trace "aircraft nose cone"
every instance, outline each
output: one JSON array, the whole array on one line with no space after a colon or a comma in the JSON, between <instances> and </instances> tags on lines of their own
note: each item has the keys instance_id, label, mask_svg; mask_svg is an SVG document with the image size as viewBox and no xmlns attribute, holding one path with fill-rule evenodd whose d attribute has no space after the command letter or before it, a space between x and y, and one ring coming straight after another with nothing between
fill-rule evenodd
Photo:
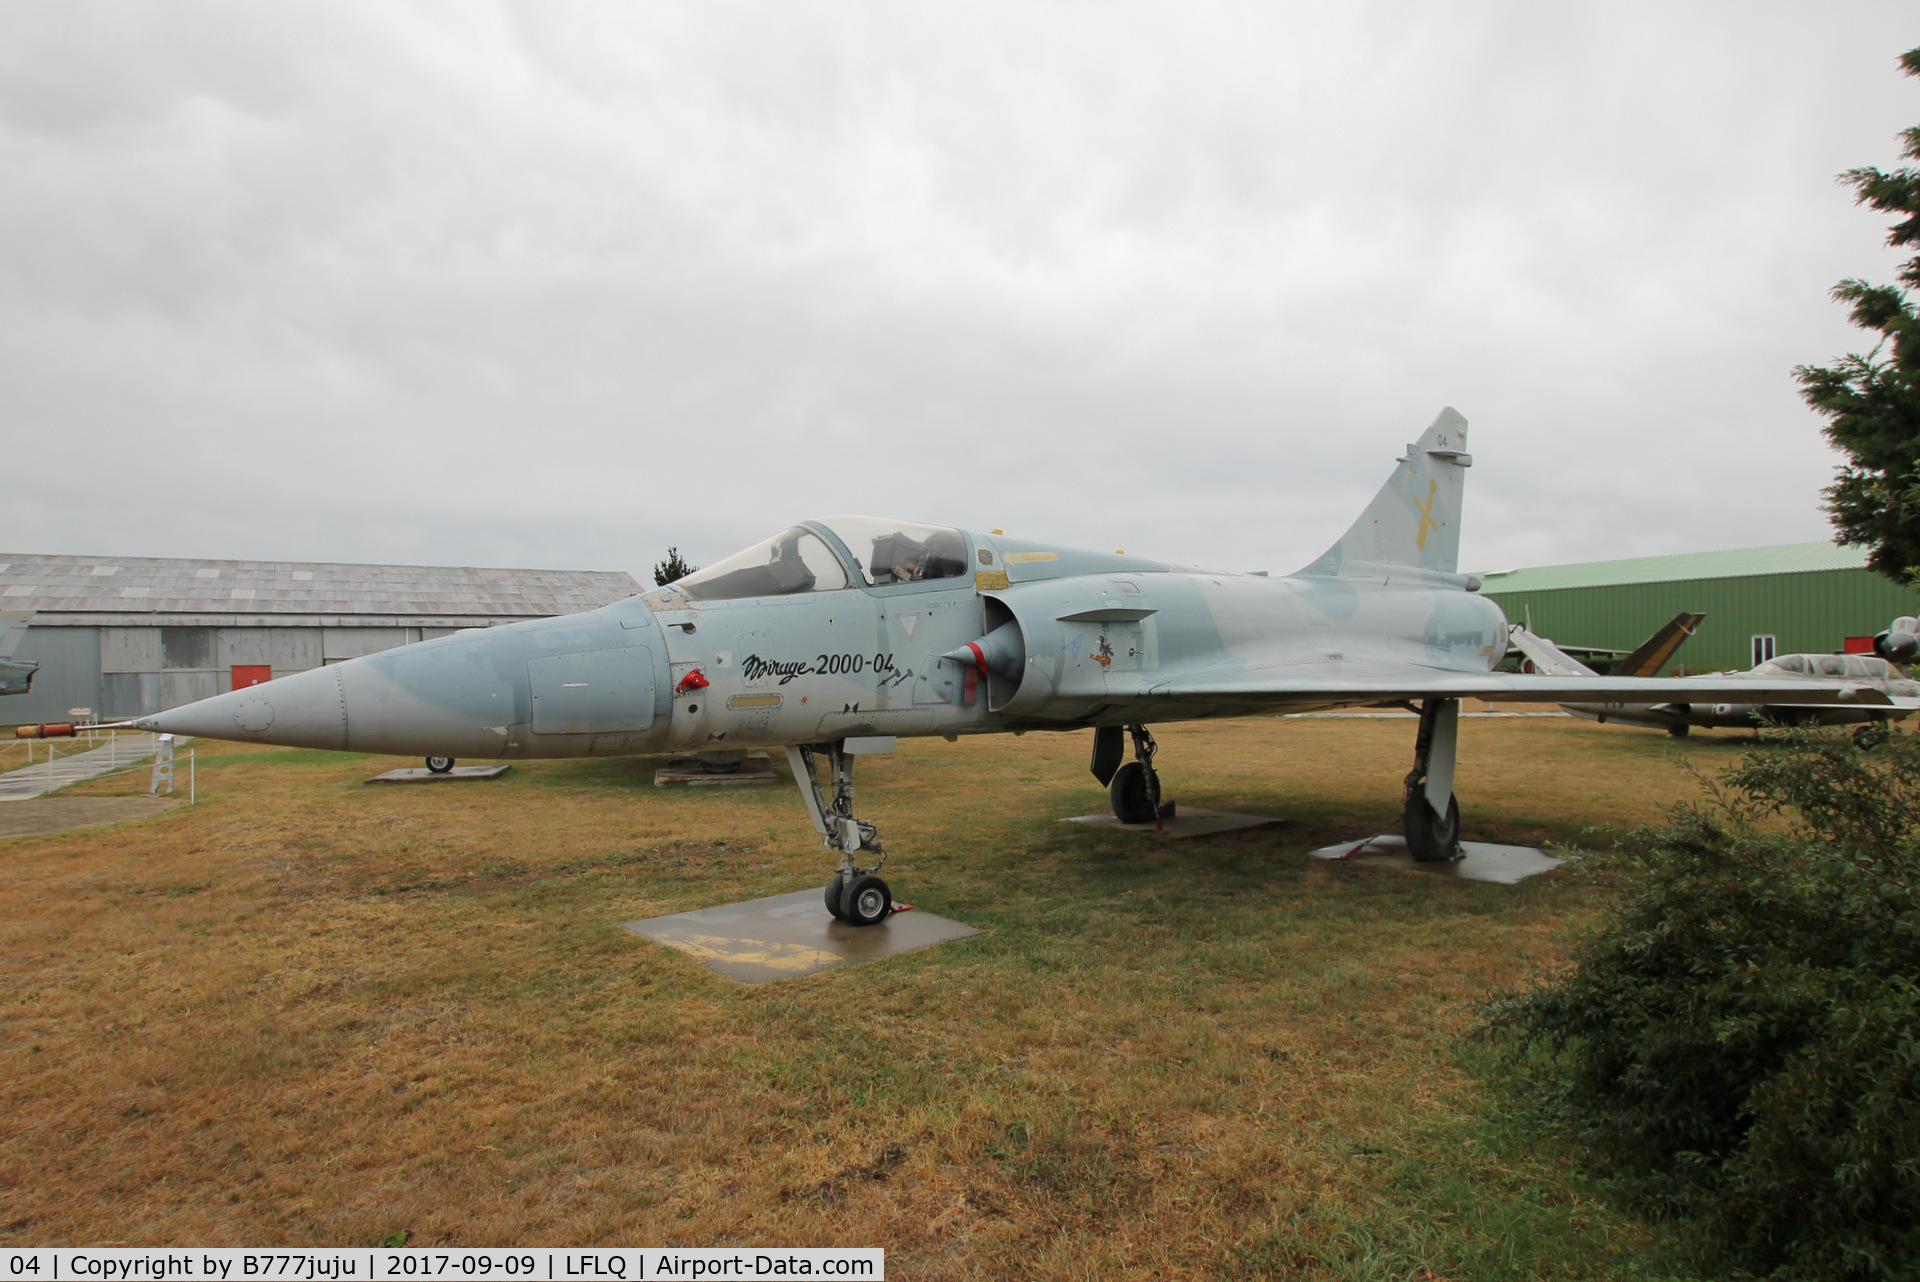
<instances>
[{"instance_id":1,"label":"aircraft nose cone","mask_svg":"<svg viewBox=\"0 0 1920 1282\"><path fill-rule=\"evenodd\" d=\"M199 701L136 721L137 726L159 732L210 738L340 750L345 749L347 724L345 695L338 667L321 667Z\"/></svg>"}]
</instances>

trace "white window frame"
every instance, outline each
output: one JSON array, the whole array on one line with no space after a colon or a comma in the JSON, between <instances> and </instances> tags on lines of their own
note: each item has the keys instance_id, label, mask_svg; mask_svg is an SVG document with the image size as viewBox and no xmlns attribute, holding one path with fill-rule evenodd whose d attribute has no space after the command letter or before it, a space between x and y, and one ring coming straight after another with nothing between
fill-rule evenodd
<instances>
[{"instance_id":1,"label":"white window frame","mask_svg":"<svg viewBox=\"0 0 1920 1282\"><path fill-rule=\"evenodd\" d=\"M1775 658L1777 650L1777 643L1775 634L1754 634L1750 642L1752 662L1751 666L1756 667Z\"/></svg>"}]
</instances>

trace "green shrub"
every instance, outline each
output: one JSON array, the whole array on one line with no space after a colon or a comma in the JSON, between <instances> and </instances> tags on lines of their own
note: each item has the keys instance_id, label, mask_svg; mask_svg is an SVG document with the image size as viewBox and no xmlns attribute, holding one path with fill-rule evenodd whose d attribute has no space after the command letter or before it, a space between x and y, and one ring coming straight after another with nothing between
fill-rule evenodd
<instances>
[{"instance_id":1,"label":"green shrub","mask_svg":"<svg viewBox=\"0 0 1920 1282\"><path fill-rule=\"evenodd\" d=\"M1703 800L1623 838L1618 857L1594 863L1615 892L1561 969L1530 989L1495 1000L1488 1028L1519 1061L1552 1056L1550 1080L1592 1163L1640 1208L1691 1225L1708 1261L1782 1279L1920 1278L1920 744L1903 734L1866 753L1840 735L1796 731L1756 751L1707 787Z\"/></svg>"}]
</instances>

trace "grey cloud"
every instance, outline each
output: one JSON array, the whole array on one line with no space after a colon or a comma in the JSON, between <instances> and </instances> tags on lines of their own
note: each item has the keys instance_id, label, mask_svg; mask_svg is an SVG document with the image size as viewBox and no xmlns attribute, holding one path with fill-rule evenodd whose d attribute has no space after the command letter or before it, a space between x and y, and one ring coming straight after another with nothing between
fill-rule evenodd
<instances>
[{"instance_id":1,"label":"grey cloud","mask_svg":"<svg viewBox=\"0 0 1920 1282\"><path fill-rule=\"evenodd\" d=\"M1920 96L1893 69L1907 15L1891 4L1827 13L1763 5L1739 21L1654 6L1562 11L1530 6L980 6L936 12L885 6L18 6L1 19L0 402L20 463L0 477L0 544L23 549L645 568L671 542L706 561L807 513L873 509L1241 568L1292 569L1328 544L1442 402L1476 424L1466 557L1487 567L1824 537L1816 496L1832 466L1787 371L1859 345L1824 292L1840 275L1889 275L1882 228L1830 183L1841 167L1893 159L1893 131L1920 118Z\"/></svg>"}]
</instances>

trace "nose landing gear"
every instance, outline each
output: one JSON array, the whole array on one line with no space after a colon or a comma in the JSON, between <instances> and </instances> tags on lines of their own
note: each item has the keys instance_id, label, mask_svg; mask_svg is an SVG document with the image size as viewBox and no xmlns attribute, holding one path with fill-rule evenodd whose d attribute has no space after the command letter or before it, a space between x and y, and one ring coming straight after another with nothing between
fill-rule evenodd
<instances>
[{"instance_id":1,"label":"nose landing gear","mask_svg":"<svg viewBox=\"0 0 1920 1282\"><path fill-rule=\"evenodd\" d=\"M852 811L854 793L851 758L842 740L822 745L792 745L785 750L814 827L827 848L839 850L840 865L824 888L824 904L833 916L856 926L876 925L892 913L893 905L887 883L876 874L887 858L873 823L855 818ZM815 754L823 747L828 755L833 794L831 804L823 797L815 769ZM872 866L862 866L854 857L864 853L880 857Z\"/></svg>"}]
</instances>

